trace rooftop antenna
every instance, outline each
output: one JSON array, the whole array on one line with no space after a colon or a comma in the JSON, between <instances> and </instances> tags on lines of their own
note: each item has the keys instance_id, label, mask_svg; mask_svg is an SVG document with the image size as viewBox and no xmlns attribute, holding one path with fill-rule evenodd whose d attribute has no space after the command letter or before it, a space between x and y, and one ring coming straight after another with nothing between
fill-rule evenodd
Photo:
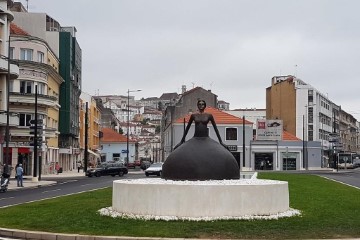
<instances>
[{"instance_id":1,"label":"rooftop antenna","mask_svg":"<svg viewBox=\"0 0 360 240\"><path fill-rule=\"evenodd\" d=\"M192 83L192 88L194 88L195 83L194 82L190 82Z\"/></svg>"},{"instance_id":2,"label":"rooftop antenna","mask_svg":"<svg viewBox=\"0 0 360 240\"><path fill-rule=\"evenodd\" d=\"M295 71L294 76L297 77L297 69L298 65L297 64L293 67L295 67Z\"/></svg>"},{"instance_id":3,"label":"rooftop antenna","mask_svg":"<svg viewBox=\"0 0 360 240\"><path fill-rule=\"evenodd\" d=\"M212 90L212 85L213 87L214 82L211 82L210 85L210 90Z\"/></svg>"}]
</instances>

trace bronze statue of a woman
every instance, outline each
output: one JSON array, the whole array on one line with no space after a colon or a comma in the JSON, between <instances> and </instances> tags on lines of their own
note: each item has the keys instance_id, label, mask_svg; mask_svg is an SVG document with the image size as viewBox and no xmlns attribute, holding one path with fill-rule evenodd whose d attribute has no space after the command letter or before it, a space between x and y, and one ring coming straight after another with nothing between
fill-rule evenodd
<instances>
[{"instance_id":1,"label":"bronze statue of a woman","mask_svg":"<svg viewBox=\"0 0 360 240\"><path fill-rule=\"evenodd\" d=\"M233 155L228 150L225 144L223 144L213 116L209 113L205 113L206 103L204 100L199 100L197 104L198 112L191 115L183 136L179 144L174 147L174 151L170 154L163 165L162 178L172 180L212 180L235 179L239 179L240 173L239 167ZM209 137L207 125L211 121L219 142L215 141ZM193 138L186 142L185 141L186 136L191 126L192 122L195 122L195 132Z\"/></svg>"}]
</instances>

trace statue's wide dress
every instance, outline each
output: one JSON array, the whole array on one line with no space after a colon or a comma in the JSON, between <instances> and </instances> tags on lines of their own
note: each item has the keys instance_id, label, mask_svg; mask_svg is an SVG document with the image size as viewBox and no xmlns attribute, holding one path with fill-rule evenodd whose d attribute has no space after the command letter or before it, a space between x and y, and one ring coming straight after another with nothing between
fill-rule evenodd
<instances>
[{"instance_id":1,"label":"statue's wide dress","mask_svg":"<svg viewBox=\"0 0 360 240\"><path fill-rule=\"evenodd\" d=\"M193 138L185 142L173 151L168 157L163 165L162 174L162 178L170 180L214 180L235 179L239 179L240 173L239 167L233 155L223 146L208 136L207 122L210 120L204 119L197 120L195 117L195 133Z\"/></svg>"}]
</instances>

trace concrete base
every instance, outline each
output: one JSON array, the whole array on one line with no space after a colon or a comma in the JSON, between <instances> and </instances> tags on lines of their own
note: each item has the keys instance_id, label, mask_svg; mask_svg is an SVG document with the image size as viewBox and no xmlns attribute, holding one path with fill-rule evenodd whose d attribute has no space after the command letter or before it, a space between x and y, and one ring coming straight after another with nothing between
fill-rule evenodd
<instances>
[{"instance_id":1,"label":"concrete base","mask_svg":"<svg viewBox=\"0 0 360 240\"><path fill-rule=\"evenodd\" d=\"M113 182L113 191L112 206L113 210L126 215L163 217L175 217L179 219L194 219L212 218L216 219L223 218L237 218L245 216L265 216L277 214L285 212L289 210L289 202L288 183L280 181L251 179L212 181L168 181L161 179L135 179L133 180L118 180Z\"/></svg>"}]
</instances>

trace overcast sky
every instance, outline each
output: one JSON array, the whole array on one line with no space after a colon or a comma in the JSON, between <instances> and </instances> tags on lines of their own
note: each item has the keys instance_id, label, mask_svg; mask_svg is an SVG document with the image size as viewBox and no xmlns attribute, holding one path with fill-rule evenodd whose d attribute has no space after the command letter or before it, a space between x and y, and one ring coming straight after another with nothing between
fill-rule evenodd
<instances>
[{"instance_id":1,"label":"overcast sky","mask_svg":"<svg viewBox=\"0 0 360 240\"><path fill-rule=\"evenodd\" d=\"M83 91L93 95L117 94L126 95L128 89L142 89L142 92L132 94L138 99L145 97L158 97L165 92L181 92L181 85L186 85L188 90L197 85L211 90L222 100L230 103L230 108L265 108L265 89L271 85L271 77L279 75L295 75L321 92L328 95L329 99L360 120L360 26L360 0L120 0L92 1L86 0L29 0L29 12L44 12L58 21L63 26L75 26L78 30L77 37L82 50Z\"/></svg>"}]
</instances>

